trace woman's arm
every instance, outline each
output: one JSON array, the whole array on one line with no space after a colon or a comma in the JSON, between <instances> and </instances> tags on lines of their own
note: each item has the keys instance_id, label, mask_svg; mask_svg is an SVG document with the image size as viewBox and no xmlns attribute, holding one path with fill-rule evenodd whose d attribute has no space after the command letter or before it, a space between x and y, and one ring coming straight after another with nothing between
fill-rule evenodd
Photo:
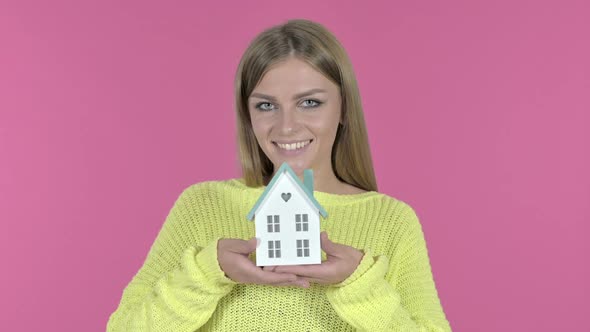
<instances>
[{"instance_id":1,"label":"woman's arm","mask_svg":"<svg viewBox=\"0 0 590 332\"><path fill-rule=\"evenodd\" d=\"M428 255L423 233L417 217L413 209L407 205L403 213L401 227L405 227L404 234L391 261L384 256L374 257L368 250L353 274L341 283L329 287L327 291L327 297L335 310L341 318L357 329L363 331L447 331L451 330L440 303L433 279Z\"/></svg>"},{"instance_id":2,"label":"woman's arm","mask_svg":"<svg viewBox=\"0 0 590 332\"><path fill-rule=\"evenodd\" d=\"M108 332L121 331L194 331L207 322L216 308L218 301L230 291L236 283L224 275L218 264L217 257L217 238L202 248L197 246L190 235L192 231L188 228L191 223L190 207L186 203L186 189L176 201L154 243L142 267L125 289L118 308L110 317L107 327Z\"/></svg>"},{"instance_id":3,"label":"woman's arm","mask_svg":"<svg viewBox=\"0 0 590 332\"><path fill-rule=\"evenodd\" d=\"M279 286L301 286L302 280L295 275L264 271L253 263L248 257L256 248L256 240L228 239L220 237L225 235L213 227L219 223L218 217L206 211L215 211L220 205L229 203L216 199L216 195L207 184L203 183L189 188L180 195L170 212L142 267L125 290L119 308L111 315L107 327L108 331L194 331L207 322L217 308L219 300L230 292L237 283L265 284ZM205 243L203 247L197 245Z\"/></svg>"}]
</instances>

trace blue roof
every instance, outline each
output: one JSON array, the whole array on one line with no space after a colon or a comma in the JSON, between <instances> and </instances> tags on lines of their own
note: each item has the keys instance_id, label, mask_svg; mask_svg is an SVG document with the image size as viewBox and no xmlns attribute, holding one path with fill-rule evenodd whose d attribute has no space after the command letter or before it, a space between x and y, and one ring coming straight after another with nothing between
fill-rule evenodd
<instances>
[{"instance_id":1,"label":"blue roof","mask_svg":"<svg viewBox=\"0 0 590 332\"><path fill-rule=\"evenodd\" d=\"M248 220L253 220L255 212L263 201L274 185L280 176L285 172L292 177L295 182L303 191L316 208L318 209L320 214L326 219L328 215L325 210L314 197L313 192L313 171L309 169L304 170L304 181L309 187L304 184L295 173L291 167L285 162L281 166L277 171L253 207L248 214L247 217ZM310 181L305 181L306 178Z\"/></svg>"}]
</instances>

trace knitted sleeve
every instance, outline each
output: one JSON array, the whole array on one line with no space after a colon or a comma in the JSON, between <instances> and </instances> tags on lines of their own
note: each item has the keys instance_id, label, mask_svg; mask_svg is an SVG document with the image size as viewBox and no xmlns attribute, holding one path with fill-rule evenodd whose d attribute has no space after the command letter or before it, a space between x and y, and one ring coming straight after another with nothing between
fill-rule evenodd
<instances>
[{"instance_id":1,"label":"knitted sleeve","mask_svg":"<svg viewBox=\"0 0 590 332\"><path fill-rule=\"evenodd\" d=\"M401 227L405 228L397 249L390 260L385 256L374 257L370 250L365 251L365 254L355 272L340 284L333 285L327 289L327 297L334 308L341 318L360 331L450 331L451 329L441 306L435 286L423 233L417 217L414 211L410 206L406 205L401 217Z\"/></svg>"},{"instance_id":2,"label":"knitted sleeve","mask_svg":"<svg viewBox=\"0 0 590 332\"><path fill-rule=\"evenodd\" d=\"M194 232L187 226L192 222L200 222L194 220L194 214L185 189L175 202L147 256L143 265L125 289L117 310L110 316L107 326L108 332L123 331L194 331L207 322L215 310L219 300L229 292L236 283L224 275L218 264L217 257L217 238L204 246L198 246L190 234Z\"/></svg>"}]
</instances>

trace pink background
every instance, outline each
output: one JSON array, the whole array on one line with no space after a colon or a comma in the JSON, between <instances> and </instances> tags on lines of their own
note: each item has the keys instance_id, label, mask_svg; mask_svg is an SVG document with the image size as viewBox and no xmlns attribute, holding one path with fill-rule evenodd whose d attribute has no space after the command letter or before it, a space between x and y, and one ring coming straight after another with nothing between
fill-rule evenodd
<instances>
[{"instance_id":1,"label":"pink background","mask_svg":"<svg viewBox=\"0 0 590 332\"><path fill-rule=\"evenodd\" d=\"M239 58L252 38L266 27L299 17L317 20L334 32L349 52L359 81L380 190L414 206L423 224L441 301L455 331L561 331L587 329L589 287L590 155L590 6L587 1L406 1L393 2L291 1L219 1L201 5L194 1L1 1L0 6L0 250L0 329L7 331L103 331L126 286L138 269L173 203L184 188L198 181L239 177L234 139L233 78Z\"/></svg>"}]
</instances>

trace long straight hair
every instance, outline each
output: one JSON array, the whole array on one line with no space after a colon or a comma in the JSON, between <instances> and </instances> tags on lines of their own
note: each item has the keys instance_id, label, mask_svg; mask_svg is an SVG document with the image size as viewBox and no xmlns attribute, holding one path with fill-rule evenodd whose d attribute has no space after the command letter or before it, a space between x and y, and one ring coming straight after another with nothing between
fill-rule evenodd
<instances>
[{"instance_id":1,"label":"long straight hair","mask_svg":"<svg viewBox=\"0 0 590 332\"><path fill-rule=\"evenodd\" d=\"M358 86L350 61L343 47L331 32L321 25L311 21L299 19L288 21L284 24L272 27L259 34L249 45L242 57L237 70L235 81L235 107L237 115L237 133L239 153L243 177L247 186L256 187L268 184L273 172L273 164L258 145L252 126L248 106L248 98L271 65L293 56L305 61L339 87L342 101L341 123L338 127L331 155L331 162L334 173L339 180L368 191L377 191L377 185L374 173L367 133Z\"/></svg>"}]
</instances>

